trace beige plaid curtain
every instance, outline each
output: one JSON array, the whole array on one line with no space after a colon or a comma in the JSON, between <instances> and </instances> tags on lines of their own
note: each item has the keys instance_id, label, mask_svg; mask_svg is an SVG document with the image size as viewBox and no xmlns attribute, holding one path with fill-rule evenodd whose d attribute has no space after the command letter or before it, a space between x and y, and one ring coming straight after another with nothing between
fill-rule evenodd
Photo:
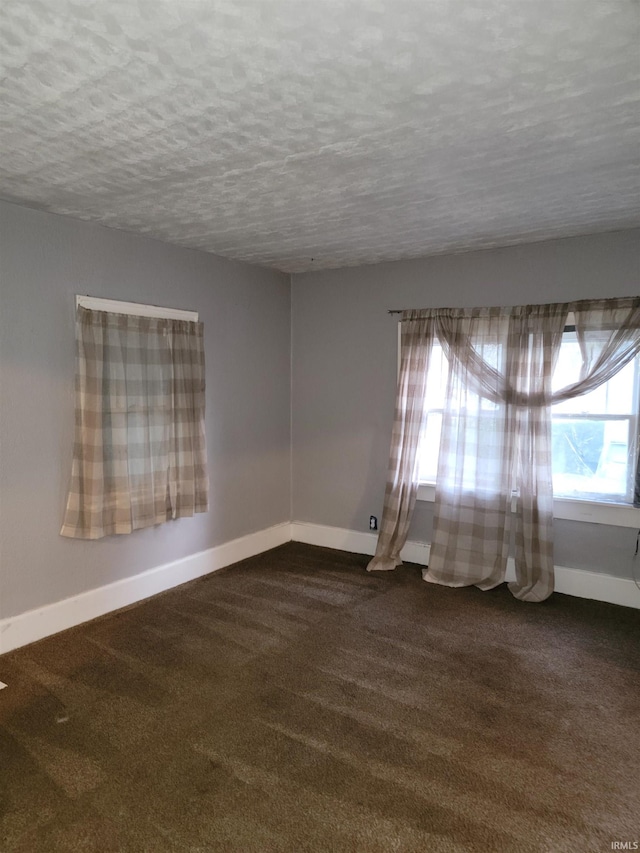
<instances>
[{"instance_id":1,"label":"beige plaid curtain","mask_svg":"<svg viewBox=\"0 0 640 853\"><path fill-rule=\"evenodd\" d=\"M476 585L486 590L504 581L510 539L512 488L516 489L515 528L517 581L510 587L515 596L524 600L544 600L553 590L553 508L550 407L552 396L551 381L567 316L567 305L546 305L504 309L477 309L466 312L444 312L439 315L438 333L451 364L437 478L433 536L428 571L424 572L425 579L453 586Z\"/></svg>"},{"instance_id":2,"label":"beige plaid curtain","mask_svg":"<svg viewBox=\"0 0 640 853\"><path fill-rule=\"evenodd\" d=\"M400 552L405 543L417 495L419 476L417 452L424 420L426 382L435 329L432 317L421 318L411 312L405 312L401 329L401 353L394 422L383 512L376 554L367 567L369 571L391 570L401 564Z\"/></svg>"},{"instance_id":3,"label":"beige plaid curtain","mask_svg":"<svg viewBox=\"0 0 640 853\"><path fill-rule=\"evenodd\" d=\"M437 479L435 513L429 569L423 573L426 580L453 586L476 585L486 590L504 581L510 534L512 489L516 487L515 509L516 581L509 586L515 596L526 601L541 601L553 592L552 484L551 455L551 405L592 390L610 378L640 352L640 298L483 309L442 309L404 313L402 322L422 320L443 345L450 364ZM576 334L582 351L582 370L573 383L554 392L551 383L566 321L570 315L575 318ZM382 563L386 554L379 544L378 563Z\"/></svg>"},{"instance_id":4,"label":"beige plaid curtain","mask_svg":"<svg viewBox=\"0 0 640 853\"><path fill-rule=\"evenodd\" d=\"M122 534L209 509L204 423L205 399L203 328L201 323L115 314L78 307L76 321L76 403L74 451L71 483L61 535L92 540L111 534Z\"/></svg>"}]
</instances>

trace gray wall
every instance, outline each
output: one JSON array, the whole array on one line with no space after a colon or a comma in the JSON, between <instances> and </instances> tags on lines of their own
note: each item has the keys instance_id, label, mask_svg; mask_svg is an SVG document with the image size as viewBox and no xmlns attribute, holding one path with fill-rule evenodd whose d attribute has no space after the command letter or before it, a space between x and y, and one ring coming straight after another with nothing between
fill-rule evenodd
<instances>
[{"instance_id":1,"label":"gray wall","mask_svg":"<svg viewBox=\"0 0 640 853\"><path fill-rule=\"evenodd\" d=\"M296 275L292 278L293 380L292 386L293 466L293 519L357 530L367 530L370 513L381 517L394 404L398 318L387 314L387 309L416 307L506 305L634 295L639 289L640 231L634 230L424 259ZM636 530L557 520L555 524L557 564L630 577ZM419 502L409 538L428 542L431 534L432 505Z\"/></svg>"},{"instance_id":2,"label":"gray wall","mask_svg":"<svg viewBox=\"0 0 640 853\"><path fill-rule=\"evenodd\" d=\"M287 276L93 225L0 202L0 619L112 582L290 518L290 288ZM397 320L386 313L388 308L522 303L637 293L640 230L293 277L293 515L294 519L366 531L369 514L381 514L395 390ZM74 297L77 293L196 309L205 323L207 370L207 431L212 503L209 513L125 536L84 543L59 537L70 472L73 430ZM556 524L556 563L630 577L636 531L559 520ZM430 539L431 506L419 503L410 534L412 539Z\"/></svg>"},{"instance_id":3,"label":"gray wall","mask_svg":"<svg viewBox=\"0 0 640 853\"><path fill-rule=\"evenodd\" d=\"M72 219L0 203L0 617L7 617L114 581L290 519L290 277ZM73 439L74 333L74 297L76 293L198 310L205 325L207 376L207 438L211 486L210 512L125 536L86 543L59 537L69 479Z\"/></svg>"}]
</instances>

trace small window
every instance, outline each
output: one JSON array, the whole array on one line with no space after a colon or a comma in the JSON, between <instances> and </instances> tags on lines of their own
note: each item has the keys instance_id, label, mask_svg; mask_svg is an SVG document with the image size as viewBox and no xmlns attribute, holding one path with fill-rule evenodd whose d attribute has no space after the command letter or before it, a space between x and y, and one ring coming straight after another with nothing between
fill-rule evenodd
<instances>
[{"instance_id":1,"label":"small window","mask_svg":"<svg viewBox=\"0 0 640 853\"><path fill-rule=\"evenodd\" d=\"M205 418L205 374L203 325L189 312L79 297L76 316L76 393L75 434L71 481L61 535L80 539L97 539L110 534L123 534L208 510L208 480L206 472Z\"/></svg>"}]
</instances>

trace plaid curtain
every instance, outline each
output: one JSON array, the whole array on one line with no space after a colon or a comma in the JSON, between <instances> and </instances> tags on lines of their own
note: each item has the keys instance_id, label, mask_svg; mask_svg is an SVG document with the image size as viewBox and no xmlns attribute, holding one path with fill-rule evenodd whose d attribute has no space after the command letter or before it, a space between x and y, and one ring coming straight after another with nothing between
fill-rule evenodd
<instances>
[{"instance_id":1,"label":"plaid curtain","mask_svg":"<svg viewBox=\"0 0 640 853\"><path fill-rule=\"evenodd\" d=\"M205 385L202 323L108 313L78 307L76 319L76 399L74 451L70 489L61 535L94 540L110 534L122 534L208 509L204 416L205 412Z\"/></svg>"},{"instance_id":2,"label":"plaid curtain","mask_svg":"<svg viewBox=\"0 0 640 853\"><path fill-rule=\"evenodd\" d=\"M435 512L429 569L422 574L426 580L452 586L476 585L486 590L504 581L510 536L512 488L516 486L515 538L516 582L509 585L514 596L526 601L541 601L553 592L553 503L551 457L551 405L591 391L613 376L640 352L640 297L625 299L597 300L506 308L446 309L404 312L402 324L421 321L429 331L426 347L437 337L445 350L450 366L437 477ZM582 356L580 376L567 387L552 391L551 382L568 314L573 314ZM393 519L398 495L414 495L414 483L400 479L387 485L384 520L390 500L389 516ZM384 547L389 538L382 530L372 568L392 568L399 563L399 555ZM390 471L402 472L394 457L394 448L403 448L403 437L394 433ZM402 412L396 411L396 431L403 425ZM406 538L411 512L402 522ZM414 427L408 443L418 442ZM411 423L417 423L420 413L413 413ZM416 460L405 448L405 458Z\"/></svg>"},{"instance_id":3,"label":"plaid curtain","mask_svg":"<svg viewBox=\"0 0 640 853\"><path fill-rule=\"evenodd\" d=\"M406 540L418 490L419 476L417 452L424 421L426 382L435 329L433 319L414 317L412 312L404 312L401 330L401 357L388 472L381 526L375 555L367 567L368 571L392 570L401 564L400 552Z\"/></svg>"},{"instance_id":4,"label":"plaid curtain","mask_svg":"<svg viewBox=\"0 0 640 853\"><path fill-rule=\"evenodd\" d=\"M504 581L510 539L512 516L512 489L516 489L515 510L516 582L510 585L512 593L521 600L540 601L553 592L553 508L550 407L552 396L551 381L568 312L566 305L543 305L504 309L480 309L439 313L438 333L451 364L437 480L433 536L427 580L453 586L476 585L486 590Z\"/></svg>"},{"instance_id":5,"label":"plaid curtain","mask_svg":"<svg viewBox=\"0 0 640 853\"><path fill-rule=\"evenodd\" d=\"M483 589L490 589L503 581L509 551L513 454L515 437L504 401L504 379L509 331L509 315L498 308L442 311L437 314L438 335L450 365L446 394L436 483L435 510L428 572L423 573L425 580L453 586L476 585Z\"/></svg>"}]
</instances>

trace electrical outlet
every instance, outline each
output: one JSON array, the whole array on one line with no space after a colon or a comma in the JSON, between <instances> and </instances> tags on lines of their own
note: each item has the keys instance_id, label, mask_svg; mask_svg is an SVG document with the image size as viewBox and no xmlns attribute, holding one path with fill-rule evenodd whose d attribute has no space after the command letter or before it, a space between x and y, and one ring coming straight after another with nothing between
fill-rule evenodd
<instances>
[{"instance_id":1,"label":"electrical outlet","mask_svg":"<svg viewBox=\"0 0 640 853\"><path fill-rule=\"evenodd\" d=\"M370 516L369 525L369 529L373 531L377 531L378 529L378 521L376 516L372 515Z\"/></svg>"}]
</instances>

